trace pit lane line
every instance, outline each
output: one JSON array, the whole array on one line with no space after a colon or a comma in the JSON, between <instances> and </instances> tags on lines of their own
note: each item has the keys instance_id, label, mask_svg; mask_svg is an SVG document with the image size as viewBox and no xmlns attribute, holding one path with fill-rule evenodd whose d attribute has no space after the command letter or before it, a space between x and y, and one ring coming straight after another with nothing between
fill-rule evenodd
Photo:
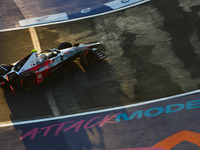
<instances>
[{"instance_id":1,"label":"pit lane line","mask_svg":"<svg viewBox=\"0 0 200 150\"><path fill-rule=\"evenodd\" d=\"M132 107L140 106L154 103L168 100L175 98L176 98L180 97L194 94L199 93L200 93L200 90L196 90L194 91L188 92L181 94L176 95L163 98L153 100L139 103L128 105L116 107L105 109L98 110L94 111L84 112L85 113L80 113L69 115L53 117L41 119L29 120L30 121L13 122L3 122L6 124L0 123L0 128L12 126L22 125L27 124L43 122L48 121L52 121L56 120L69 118L81 116L94 114L99 113L107 112L109 111L113 111L121 109L126 109Z\"/></svg>"},{"instance_id":2,"label":"pit lane line","mask_svg":"<svg viewBox=\"0 0 200 150\"><path fill-rule=\"evenodd\" d=\"M48 103L51 109L54 116L59 116L61 115L55 101L52 93L50 88L47 87L47 89L44 89L46 97L48 101ZM40 43L38 38L37 33L34 27L30 27L32 28L29 28L29 30L33 44L35 50L36 49L38 52L38 53L41 52L41 48Z\"/></svg>"}]
</instances>

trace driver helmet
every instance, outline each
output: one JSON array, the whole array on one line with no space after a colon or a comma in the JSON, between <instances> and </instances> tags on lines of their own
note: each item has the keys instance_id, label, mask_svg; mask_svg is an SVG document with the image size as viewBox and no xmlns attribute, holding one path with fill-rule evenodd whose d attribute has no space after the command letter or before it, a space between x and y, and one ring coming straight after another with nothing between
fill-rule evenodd
<instances>
[{"instance_id":1,"label":"driver helmet","mask_svg":"<svg viewBox=\"0 0 200 150\"><path fill-rule=\"evenodd\" d=\"M45 60L46 59L46 55L44 54L40 54L39 57L43 60Z\"/></svg>"}]
</instances>

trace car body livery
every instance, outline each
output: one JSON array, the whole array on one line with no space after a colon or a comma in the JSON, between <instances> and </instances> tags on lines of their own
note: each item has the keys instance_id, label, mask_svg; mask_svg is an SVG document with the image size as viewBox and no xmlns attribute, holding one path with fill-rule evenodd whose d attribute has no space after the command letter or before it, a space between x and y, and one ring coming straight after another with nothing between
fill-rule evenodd
<instances>
[{"instance_id":1,"label":"car body livery","mask_svg":"<svg viewBox=\"0 0 200 150\"><path fill-rule=\"evenodd\" d=\"M17 62L10 65L0 65L0 85L2 88L8 86L9 86L13 91L15 87L21 88L25 90L29 90L33 88L34 86L39 84L45 81L51 74L55 72L61 68L69 62L77 58L80 58L80 61L82 65L89 65L93 64L96 60L100 60L106 58L107 56L96 48L101 44L99 42L90 44L75 44L73 47L70 43L66 42L64 42L59 45L58 49L51 49L45 50L39 53L35 50L30 51L33 52L27 56L23 59Z\"/></svg>"}]
</instances>

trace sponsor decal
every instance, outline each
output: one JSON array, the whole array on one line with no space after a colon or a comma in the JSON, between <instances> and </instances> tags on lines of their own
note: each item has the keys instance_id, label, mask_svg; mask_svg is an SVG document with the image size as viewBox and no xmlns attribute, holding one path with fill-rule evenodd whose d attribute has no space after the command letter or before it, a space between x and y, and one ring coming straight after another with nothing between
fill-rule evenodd
<instances>
[{"instance_id":1,"label":"sponsor decal","mask_svg":"<svg viewBox=\"0 0 200 150\"><path fill-rule=\"evenodd\" d=\"M41 80L42 78L42 74L38 74L37 77L38 80Z\"/></svg>"},{"instance_id":2,"label":"sponsor decal","mask_svg":"<svg viewBox=\"0 0 200 150\"><path fill-rule=\"evenodd\" d=\"M121 3L127 3L131 0L121 0Z\"/></svg>"},{"instance_id":3,"label":"sponsor decal","mask_svg":"<svg viewBox=\"0 0 200 150\"><path fill-rule=\"evenodd\" d=\"M35 73L39 73L44 71L48 69L50 67L46 66L45 67L43 66L37 71L35 71Z\"/></svg>"},{"instance_id":4,"label":"sponsor decal","mask_svg":"<svg viewBox=\"0 0 200 150\"><path fill-rule=\"evenodd\" d=\"M42 17L38 19L37 18L37 22L47 21L45 20L47 20L49 16L45 16L43 17Z\"/></svg>"},{"instance_id":5,"label":"sponsor decal","mask_svg":"<svg viewBox=\"0 0 200 150\"><path fill-rule=\"evenodd\" d=\"M87 9L84 9L80 12L83 13L87 13L91 11L93 9L89 8L85 8Z\"/></svg>"}]
</instances>

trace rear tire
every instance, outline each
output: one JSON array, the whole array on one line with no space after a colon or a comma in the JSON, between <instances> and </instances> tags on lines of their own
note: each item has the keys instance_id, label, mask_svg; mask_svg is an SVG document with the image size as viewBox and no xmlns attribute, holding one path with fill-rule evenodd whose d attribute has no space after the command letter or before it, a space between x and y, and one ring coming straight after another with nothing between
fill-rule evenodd
<instances>
[{"instance_id":1,"label":"rear tire","mask_svg":"<svg viewBox=\"0 0 200 150\"><path fill-rule=\"evenodd\" d=\"M80 56L80 61L82 65L90 65L94 63L96 59L95 52L94 54L93 50L89 49L84 49L86 50L81 51Z\"/></svg>"},{"instance_id":2,"label":"rear tire","mask_svg":"<svg viewBox=\"0 0 200 150\"><path fill-rule=\"evenodd\" d=\"M26 73L28 74L25 74L19 78L18 83L18 84L20 87L21 88L24 90L31 90L35 85L36 81L34 75L30 73Z\"/></svg>"},{"instance_id":3,"label":"rear tire","mask_svg":"<svg viewBox=\"0 0 200 150\"><path fill-rule=\"evenodd\" d=\"M72 44L68 42L64 42L62 43L58 46L58 50L64 49L72 47Z\"/></svg>"}]
</instances>

